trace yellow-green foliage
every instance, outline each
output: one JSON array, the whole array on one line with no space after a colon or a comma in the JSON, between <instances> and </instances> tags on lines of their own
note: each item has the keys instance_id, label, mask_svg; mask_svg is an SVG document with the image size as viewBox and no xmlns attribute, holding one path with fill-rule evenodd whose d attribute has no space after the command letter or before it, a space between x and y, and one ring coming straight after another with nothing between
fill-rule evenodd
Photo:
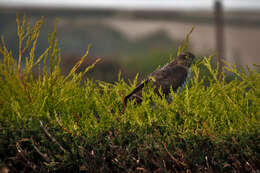
<instances>
[{"instance_id":1,"label":"yellow-green foliage","mask_svg":"<svg viewBox=\"0 0 260 173\"><path fill-rule=\"evenodd\" d=\"M165 98L161 98L153 93L151 88L147 87L144 92L144 101L139 105L129 104L125 107L122 102L124 96L133 90L137 84L138 76L128 84L120 78L119 73L118 81L112 84L99 81L95 82L87 78L82 83L82 77L87 75L88 70L94 67L96 62L82 72L76 73L77 69L87 58L89 48L78 63L73 68L67 76L61 76L59 64L62 60L55 38L57 26L49 37L49 46L39 57L35 57L35 51L41 27L43 23L43 18L32 26L26 23L25 16L22 21L17 17L19 45L19 57L13 57L12 52L7 47L3 36L0 51L0 138L13 134L9 142L14 143L23 138L38 139L43 151L52 148L47 144L48 139L44 138L40 140L44 134L40 126L40 120L46 125L56 138L69 148L77 163L73 163L73 158L65 158L53 157L53 162L46 164L49 169L55 167L57 160L62 160L68 164L80 167L82 163L89 164L84 155L79 154L79 147L87 146L82 152L90 153L94 150L101 155L96 154L102 161L103 156L101 151L108 152L105 148L111 145L111 141L113 136L113 145L119 148L126 147L128 152L134 148L141 151L132 157L141 158L146 155L142 152L147 146L154 148L161 146L163 151L168 153L167 146L171 152L182 150L190 166L182 166L186 169L191 169L197 165L207 165L204 161L207 151L200 153L200 140L206 138L213 142L207 148L219 154L210 153L211 157L219 157L219 167L215 166L217 170L222 170L226 158L217 144L222 142L222 144L228 143L229 139L239 140L238 153L242 152L243 161L248 162L253 165L257 157L256 149L246 142L251 135L254 141L259 140L260 133L260 74L255 70L248 69L245 71L234 66L226 66L226 71L233 73L235 77L230 82L226 82L224 72L222 80L218 80L218 70L211 67L211 58L204 57L200 64L192 65L192 80L183 91L171 92L172 102L168 103ZM5 142L0 143L0 151L4 151ZM208 75L201 73L202 67L207 69ZM230 162L228 170L236 169ZM144 160L142 164L149 167L148 161ZM0 158L4 163L4 157L10 157L6 154ZM50 152L57 153L59 149L55 149ZM209 81L208 85L203 84L205 80ZM18 129L22 133L15 133ZM93 164L99 166L98 161ZM30 54L25 54L26 50ZM39 70L35 74L35 69ZM188 40L185 45L187 48ZM216 147L219 151L215 151ZM257 143L259 148L259 141Z\"/></svg>"}]
</instances>

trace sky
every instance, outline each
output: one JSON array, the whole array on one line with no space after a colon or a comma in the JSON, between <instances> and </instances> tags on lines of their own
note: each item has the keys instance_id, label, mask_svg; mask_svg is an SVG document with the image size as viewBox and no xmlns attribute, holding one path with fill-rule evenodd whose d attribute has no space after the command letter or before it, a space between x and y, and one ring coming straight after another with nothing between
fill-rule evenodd
<instances>
[{"instance_id":1,"label":"sky","mask_svg":"<svg viewBox=\"0 0 260 173\"><path fill-rule=\"evenodd\" d=\"M52 8L90 8L113 9L123 9L128 10L143 9L141 10L150 9L166 10L177 9L197 9L212 10L213 6L215 0L0 0L0 6L5 7L18 7L25 8L23 7ZM218 0L223 2L225 9L230 10L242 9L247 10L260 10L260 0Z\"/></svg>"}]
</instances>

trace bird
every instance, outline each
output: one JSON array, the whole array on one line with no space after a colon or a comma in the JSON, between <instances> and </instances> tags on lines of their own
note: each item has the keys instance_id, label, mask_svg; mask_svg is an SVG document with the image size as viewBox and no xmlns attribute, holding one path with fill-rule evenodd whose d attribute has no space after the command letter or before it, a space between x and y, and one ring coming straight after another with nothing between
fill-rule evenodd
<instances>
[{"instance_id":1,"label":"bird","mask_svg":"<svg viewBox=\"0 0 260 173\"><path fill-rule=\"evenodd\" d=\"M135 100L134 102L137 104L141 103L143 99L142 98L142 92L144 87L150 82L152 83L152 87L154 87L154 91L157 95L161 96L159 91L161 87L162 94L163 93L167 98L169 94L172 86L173 91L176 92L179 88L183 89L190 78L190 68L195 58L195 57L192 53L188 52L181 52L177 57L167 64L161 68L156 70L149 75L147 79L146 79L141 83L129 94L124 98L124 102L125 106L129 101Z\"/></svg>"}]
</instances>

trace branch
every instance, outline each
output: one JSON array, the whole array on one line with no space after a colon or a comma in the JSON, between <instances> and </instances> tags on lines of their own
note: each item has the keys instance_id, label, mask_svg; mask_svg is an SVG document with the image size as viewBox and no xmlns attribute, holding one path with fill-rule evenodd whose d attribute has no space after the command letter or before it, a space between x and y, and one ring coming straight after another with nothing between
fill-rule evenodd
<instances>
[{"instance_id":1,"label":"branch","mask_svg":"<svg viewBox=\"0 0 260 173\"><path fill-rule=\"evenodd\" d=\"M46 135L54 142L55 142L64 153L70 153L65 149L64 149L58 141L50 134L44 126L42 121L40 121L40 125Z\"/></svg>"},{"instance_id":2,"label":"branch","mask_svg":"<svg viewBox=\"0 0 260 173\"><path fill-rule=\"evenodd\" d=\"M23 142L30 141L30 139L28 138L24 138L20 140L16 143L16 147L18 152L25 161L26 161L27 165L29 165L30 169L31 168L36 172L38 171L36 171L37 169L37 165L36 165L32 162L31 162L26 158L25 153L21 147L20 144Z\"/></svg>"},{"instance_id":3,"label":"branch","mask_svg":"<svg viewBox=\"0 0 260 173\"><path fill-rule=\"evenodd\" d=\"M30 139L32 140L32 144L37 153L43 157L47 162L50 162L50 160L48 156L47 155L47 154L42 153L39 149L35 144L33 140L34 139Z\"/></svg>"}]
</instances>

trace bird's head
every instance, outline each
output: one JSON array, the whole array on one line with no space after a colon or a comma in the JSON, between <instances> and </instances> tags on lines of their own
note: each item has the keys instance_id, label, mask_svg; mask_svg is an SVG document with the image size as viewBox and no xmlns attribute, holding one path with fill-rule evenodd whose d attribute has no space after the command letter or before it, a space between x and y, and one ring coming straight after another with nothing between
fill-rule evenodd
<instances>
[{"instance_id":1,"label":"bird's head","mask_svg":"<svg viewBox=\"0 0 260 173\"><path fill-rule=\"evenodd\" d=\"M190 67L192 64L195 58L195 57L192 53L188 52L182 52L176 59L177 64L184 65L182 66Z\"/></svg>"}]
</instances>

